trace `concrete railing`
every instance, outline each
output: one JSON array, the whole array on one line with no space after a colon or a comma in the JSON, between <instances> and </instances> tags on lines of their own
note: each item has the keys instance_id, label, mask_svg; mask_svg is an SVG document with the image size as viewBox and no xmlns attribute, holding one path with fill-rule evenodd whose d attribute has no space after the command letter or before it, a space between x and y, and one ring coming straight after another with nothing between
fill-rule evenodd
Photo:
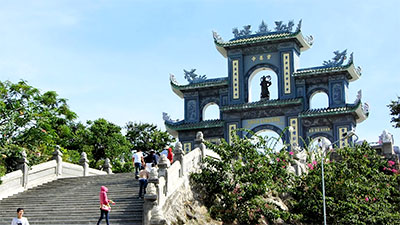
<instances>
[{"instance_id":1,"label":"concrete railing","mask_svg":"<svg viewBox=\"0 0 400 225\"><path fill-rule=\"evenodd\" d=\"M149 182L146 195L144 196L143 219L143 224L147 225L148 224L154 225L159 224L167 224L167 221L165 220L163 206L168 201L174 201L173 194L179 190L180 188L189 183L189 176L192 172L196 172L200 169L203 158L208 155L215 157L219 157L215 153L205 148L202 132L198 132L195 142L195 146L196 148L185 155L180 142L177 142L174 151L174 163L169 167L169 162L165 155L162 155L157 168L153 168L150 173Z\"/></svg>"},{"instance_id":2,"label":"concrete railing","mask_svg":"<svg viewBox=\"0 0 400 225\"><path fill-rule=\"evenodd\" d=\"M0 186L0 200L26 190L57 179L62 178L85 176L102 175L111 173L111 167L108 159L107 158L104 167L106 171L102 171L90 168L89 169L86 153L81 154L80 165L78 165L62 161L62 154L58 148L57 148L53 154L53 160L37 165L33 166L29 169L27 157L25 152L22 153L23 158L22 158L20 166L21 169L7 174L0 178L2 182Z\"/></svg>"}]
</instances>

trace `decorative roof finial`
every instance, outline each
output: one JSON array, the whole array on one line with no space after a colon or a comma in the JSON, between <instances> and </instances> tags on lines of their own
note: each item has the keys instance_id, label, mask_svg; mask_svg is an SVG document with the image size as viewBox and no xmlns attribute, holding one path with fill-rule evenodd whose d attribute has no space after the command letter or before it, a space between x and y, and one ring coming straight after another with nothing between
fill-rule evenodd
<instances>
[{"instance_id":1,"label":"decorative roof finial","mask_svg":"<svg viewBox=\"0 0 400 225\"><path fill-rule=\"evenodd\" d=\"M178 85L178 83L174 75L172 74L170 74L170 81L173 83Z\"/></svg>"},{"instance_id":2,"label":"decorative roof finial","mask_svg":"<svg viewBox=\"0 0 400 225\"><path fill-rule=\"evenodd\" d=\"M232 29L232 33L234 34L234 38L236 38L240 37L239 34L238 27L237 29L236 27Z\"/></svg>"},{"instance_id":3,"label":"decorative roof finial","mask_svg":"<svg viewBox=\"0 0 400 225\"><path fill-rule=\"evenodd\" d=\"M199 75L195 73L196 69L191 69L190 71L184 70L184 75L185 73L184 78L190 83L197 83L203 81L207 79L206 75Z\"/></svg>"},{"instance_id":4,"label":"decorative roof finial","mask_svg":"<svg viewBox=\"0 0 400 225\"><path fill-rule=\"evenodd\" d=\"M176 122L179 120L175 120L171 119L171 117L167 114L169 113L164 112L162 113L163 117L163 120L167 122Z\"/></svg>"},{"instance_id":5,"label":"decorative roof finial","mask_svg":"<svg viewBox=\"0 0 400 225\"><path fill-rule=\"evenodd\" d=\"M293 20L288 21L286 25L283 21L275 21L275 28L272 30L268 29L268 27L266 23L265 23L263 19L260 25L259 24L258 30L253 33L252 33L251 29L251 25L249 25L243 26L243 29L241 30L236 27L232 29L232 33L234 34L234 39L238 39L243 37L247 37L255 35L272 34L281 33L292 33L300 32L301 28L302 20L300 19L294 32L293 32L295 24ZM213 32L215 41L221 42L223 40L218 36L220 35L217 36L216 32ZM312 40L309 41L310 46L312 41Z\"/></svg>"},{"instance_id":6,"label":"decorative roof finial","mask_svg":"<svg viewBox=\"0 0 400 225\"><path fill-rule=\"evenodd\" d=\"M359 65L356 69L356 71L360 76L362 73L362 69Z\"/></svg>"},{"instance_id":7,"label":"decorative roof finial","mask_svg":"<svg viewBox=\"0 0 400 225\"><path fill-rule=\"evenodd\" d=\"M282 23L284 22L282 21L275 21L276 26L275 29L276 32L292 32L292 31L294 24L293 20L290 20L287 25Z\"/></svg>"},{"instance_id":8,"label":"decorative roof finial","mask_svg":"<svg viewBox=\"0 0 400 225\"><path fill-rule=\"evenodd\" d=\"M297 32L301 30L302 20L301 18L298 24L295 32Z\"/></svg>"},{"instance_id":9,"label":"decorative roof finial","mask_svg":"<svg viewBox=\"0 0 400 225\"><path fill-rule=\"evenodd\" d=\"M357 104L360 100L361 102L362 94L362 90L360 89L357 93L356 99L354 103L355 104Z\"/></svg>"},{"instance_id":10,"label":"decorative roof finial","mask_svg":"<svg viewBox=\"0 0 400 225\"><path fill-rule=\"evenodd\" d=\"M306 36L305 39L309 45L312 45L314 41L314 39L312 35L308 35L310 36Z\"/></svg>"},{"instance_id":11,"label":"decorative roof finial","mask_svg":"<svg viewBox=\"0 0 400 225\"><path fill-rule=\"evenodd\" d=\"M345 50L341 52L339 50L332 52L336 55L331 59L333 60L324 61L323 64L325 66L333 67L338 66L342 66L344 61L345 59L346 61L347 49L345 49Z\"/></svg>"},{"instance_id":12,"label":"decorative roof finial","mask_svg":"<svg viewBox=\"0 0 400 225\"><path fill-rule=\"evenodd\" d=\"M255 33L260 34L267 33L269 32L268 27L262 19L262 22L259 26L259 31Z\"/></svg>"},{"instance_id":13,"label":"decorative roof finial","mask_svg":"<svg viewBox=\"0 0 400 225\"><path fill-rule=\"evenodd\" d=\"M241 30L241 34L244 36L250 35L252 32L250 29L251 29L251 25L247 25L242 27L245 29Z\"/></svg>"},{"instance_id":14,"label":"decorative roof finial","mask_svg":"<svg viewBox=\"0 0 400 225\"><path fill-rule=\"evenodd\" d=\"M213 31L212 30L213 34L214 41L221 42L223 42L223 40L217 32Z\"/></svg>"},{"instance_id":15,"label":"decorative roof finial","mask_svg":"<svg viewBox=\"0 0 400 225\"><path fill-rule=\"evenodd\" d=\"M348 62L348 64L354 63L353 62L353 51L350 55Z\"/></svg>"},{"instance_id":16,"label":"decorative roof finial","mask_svg":"<svg viewBox=\"0 0 400 225\"><path fill-rule=\"evenodd\" d=\"M365 115L368 115L369 113L369 104L365 102L363 106L362 105L362 110Z\"/></svg>"},{"instance_id":17,"label":"decorative roof finial","mask_svg":"<svg viewBox=\"0 0 400 225\"><path fill-rule=\"evenodd\" d=\"M238 28L234 28L232 29L232 33L233 33L235 38L243 37L246 36L251 35L252 31L249 29L251 29L251 25L247 25L242 27L245 29L239 31Z\"/></svg>"}]
</instances>

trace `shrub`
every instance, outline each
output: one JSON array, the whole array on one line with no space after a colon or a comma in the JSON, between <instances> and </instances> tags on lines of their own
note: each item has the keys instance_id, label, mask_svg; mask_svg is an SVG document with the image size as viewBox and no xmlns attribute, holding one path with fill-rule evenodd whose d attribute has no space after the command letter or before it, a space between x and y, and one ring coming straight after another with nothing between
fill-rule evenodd
<instances>
[{"instance_id":1,"label":"shrub","mask_svg":"<svg viewBox=\"0 0 400 225\"><path fill-rule=\"evenodd\" d=\"M280 196L287 192L295 183L296 178L293 174L288 172L287 168L292 160L292 155L287 151L276 152L266 146L271 140L257 136L256 144L250 139L241 139L236 137L233 144L231 145L224 141L219 145L206 143L207 147L217 153L222 159L206 158L201 172L192 174L191 179L203 193L205 204L209 209L212 217L228 223L251 224L257 224L261 218L271 223L277 219L290 220L297 217L282 209L276 204L269 200L272 196Z\"/></svg>"},{"instance_id":2,"label":"shrub","mask_svg":"<svg viewBox=\"0 0 400 225\"><path fill-rule=\"evenodd\" d=\"M335 150L342 160L337 161L331 161L327 160L324 165L325 188L327 219L327 224L398 224L400 220L399 206L400 200L399 184L400 178L393 162L387 160L366 144ZM323 220L323 213L321 167L321 159L318 159L318 163L308 174L301 177L296 187L291 194L297 201L296 205L292 208L291 212L301 214L303 217L302 222L309 224L320 224Z\"/></svg>"}]
</instances>

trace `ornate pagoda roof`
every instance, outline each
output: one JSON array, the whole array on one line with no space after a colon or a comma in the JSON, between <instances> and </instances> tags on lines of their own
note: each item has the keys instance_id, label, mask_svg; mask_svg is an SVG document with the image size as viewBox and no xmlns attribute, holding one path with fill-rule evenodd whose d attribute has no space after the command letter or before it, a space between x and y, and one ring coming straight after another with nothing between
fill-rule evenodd
<instances>
[{"instance_id":1,"label":"ornate pagoda roof","mask_svg":"<svg viewBox=\"0 0 400 225\"><path fill-rule=\"evenodd\" d=\"M280 106L298 104L302 104L302 98L294 98L296 99L272 100L262 100L255 102L246 103L240 104L229 105L221 107L220 111L233 111L245 109L253 109L266 107L271 106Z\"/></svg>"},{"instance_id":2,"label":"ornate pagoda roof","mask_svg":"<svg viewBox=\"0 0 400 225\"><path fill-rule=\"evenodd\" d=\"M197 122L186 122L182 120L183 121L174 122L165 120L165 122L164 122L167 128L177 131L184 130L200 129L209 128L223 127L224 125L224 121L218 119L216 120L208 120Z\"/></svg>"},{"instance_id":3,"label":"ornate pagoda roof","mask_svg":"<svg viewBox=\"0 0 400 225\"><path fill-rule=\"evenodd\" d=\"M254 45L262 43L266 43L279 42L287 40L293 40L297 42L300 46L300 50L304 51L312 47L313 41L313 37L311 36L304 37L301 32L301 19L294 33L292 31L293 21L291 21L286 25L282 25L282 21L277 21L275 22L277 26L273 32L269 31L263 21L260 26L260 30L254 34L251 34L250 25L243 27L246 29L239 32L235 27L233 33L235 34L235 38L228 41L224 41L218 34L217 32L213 31L214 42L218 51L225 57L227 57L227 49L242 46Z\"/></svg>"},{"instance_id":4,"label":"ornate pagoda roof","mask_svg":"<svg viewBox=\"0 0 400 225\"><path fill-rule=\"evenodd\" d=\"M170 74L170 81L171 87L174 93L176 93L179 97L183 98L183 92L186 91L198 90L199 89L213 87L224 86L228 86L229 82L227 77L220 78L208 79L196 82L191 83L184 85L180 85L176 80L173 74Z\"/></svg>"},{"instance_id":5,"label":"ornate pagoda roof","mask_svg":"<svg viewBox=\"0 0 400 225\"><path fill-rule=\"evenodd\" d=\"M303 112L299 114L299 118L316 117L335 115L341 115L345 114L354 113L357 115L357 123L363 122L368 116L369 114L368 109L368 105L366 104L362 105L361 100L356 100L358 101L354 104L349 104L344 107L330 108L314 109L310 109Z\"/></svg>"},{"instance_id":6,"label":"ornate pagoda roof","mask_svg":"<svg viewBox=\"0 0 400 225\"><path fill-rule=\"evenodd\" d=\"M297 71L293 73L293 76L300 79L309 77L314 76L321 76L331 74L346 73L348 78L350 82L359 79L361 75L361 68L359 67L356 68L353 61L353 53L351 53L350 58L347 64L345 65L330 65L314 67L298 69Z\"/></svg>"}]
</instances>

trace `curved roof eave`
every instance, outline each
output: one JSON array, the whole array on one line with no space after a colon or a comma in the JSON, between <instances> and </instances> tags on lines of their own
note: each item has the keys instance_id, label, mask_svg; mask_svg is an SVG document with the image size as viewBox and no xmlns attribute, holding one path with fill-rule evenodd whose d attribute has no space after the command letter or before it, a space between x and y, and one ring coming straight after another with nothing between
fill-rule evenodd
<instances>
[{"instance_id":1,"label":"curved roof eave","mask_svg":"<svg viewBox=\"0 0 400 225\"><path fill-rule=\"evenodd\" d=\"M183 130L187 130L206 129L210 129L214 128L223 127L224 125L224 121L218 119L216 120L209 120L191 123L185 123L173 124L166 122L164 122L164 124L166 127L166 128L170 130L169 132L173 133L173 129L175 132Z\"/></svg>"},{"instance_id":2,"label":"curved roof eave","mask_svg":"<svg viewBox=\"0 0 400 225\"><path fill-rule=\"evenodd\" d=\"M216 48L224 58L227 58L227 50L223 47L219 46L216 42L215 44Z\"/></svg>"},{"instance_id":3,"label":"curved roof eave","mask_svg":"<svg viewBox=\"0 0 400 225\"><path fill-rule=\"evenodd\" d=\"M355 111L355 112L358 117L356 121L358 123L360 123L367 119L369 115L364 113L362 109L362 104L359 104L356 110Z\"/></svg>"},{"instance_id":4,"label":"curved roof eave","mask_svg":"<svg viewBox=\"0 0 400 225\"><path fill-rule=\"evenodd\" d=\"M305 40L305 39L301 32L299 32L296 36L296 38L302 46L300 49L302 52L307 50L311 48L312 44L311 44Z\"/></svg>"},{"instance_id":5,"label":"curved roof eave","mask_svg":"<svg viewBox=\"0 0 400 225\"><path fill-rule=\"evenodd\" d=\"M361 74L355 67L353 62L350 62L349 64L342 66L330 67L314 69L313 67L311 68L306 68L298 70L299 71L292 74L296 77L301 79L303 77L307 76L311 76L325 74L340 72L347 72L350 77L348 80L350 82L358 80L360 78ZM306 70L315 70L313 71L307 72Z\"/></svg>"},{"instance_id":6,"label":"curved roof eave","mask_svg":"<svg viewBox=\"0 0 400 225\"><path fill-rule=\"evenodd\" d=\"M351 64L348 68L347 70L349 73L351 77L352 78L348 81L351 82L359 79L361 75L356 69L353 63L351 63Z\"/></svg>"},{"instance_id":7,"label":"curved roof eave","mask_svg":"<svg viewBox=\"0 0 400 225\"><path fill-rule=\"evenodd\" d=\"M197 89L213 87L224 86L228 86L228 77L217 78L205 80L204 82L194 83L193 84L179 85L175 79L173 75L171 75L170 78L170 82L171 88L179 97L184 98L183 92L181 91L189 90L193 90Z\"/></svg>"},{"instance_id":8,"label":"curved roof eave","mask_svg":"<svg viewBox=\"0 0 400 225\"><path fill-rule=\"evenodd\" d=\"M184 96L181 90L179 90L171 81L171 87L172 91L176 94L181 98L182 98L183 100Z\"/></svg>"},{"instance_id":9,"label":"curved roof eave","mask_svg":"<svg viewBox=\"0 0 400 225\"><path fill-rule=\"evenodd\" d=\"M164 123L167 132L175 138L178 139L178 132L177 131L172 129L165 123L165 125Z\"/></svg>"},{"instance_id":10,"label":"curved roof eave","mask_svg":"<svg viewBox=\"0 0 400 225\"><path fill-rule=\"evenodd\" d=\"M293 33L288 36L283 37L280 39L269 39L257 41L252 43L252 44L257 43L268 42L280 40L285 40L293 38L295 38L301 46L299 51L305 51L311 48L312 44L312 39L311 41L307 41L302 34L300 30L297 32ZM214 43L216 47L216 48L221 54L223 56L227 59L227 48L235 46L241 46L239 45L250 44L248 43L243 43L233 44L230 46L223 46L230 43L231 42L225 42L217 40L214 39ZM250 40L254 38L249 38Z\"/></svg>"}]
</instances>

